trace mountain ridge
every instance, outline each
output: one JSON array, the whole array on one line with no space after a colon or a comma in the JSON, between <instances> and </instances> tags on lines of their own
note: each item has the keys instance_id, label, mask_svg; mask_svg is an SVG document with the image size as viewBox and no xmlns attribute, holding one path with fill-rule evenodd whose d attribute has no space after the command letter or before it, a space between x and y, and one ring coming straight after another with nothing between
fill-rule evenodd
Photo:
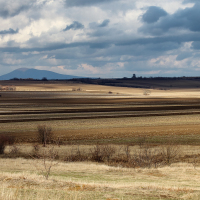
<instances>
[{"instance_id":1,"label":"mountain ridge","mask_svg":"<svg viewBox=\"0 0 200 200\"><path fill-rule=\"evenodd\" d=\"M61 74L46 70L39 70L31 68L20 68L4 75L0 76L0 80L8 80L16 78L19 79L41 79L45 77L46 79L50 80L65 79L82 78L82 77L71 75L67 75Z\"/></svg>"}]
</instances>

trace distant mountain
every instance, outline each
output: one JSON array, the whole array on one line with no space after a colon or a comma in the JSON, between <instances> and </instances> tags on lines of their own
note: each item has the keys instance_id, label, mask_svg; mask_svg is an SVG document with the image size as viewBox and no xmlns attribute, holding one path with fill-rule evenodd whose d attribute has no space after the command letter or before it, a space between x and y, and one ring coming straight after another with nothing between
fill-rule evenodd
<instances>
[{"instance_id":1,"label":"distant mountain","mask_svg":"<svg viewBox=\"0 0 200 200\"><path fill-rule=\"evenodd\" d=\"M81 77L70 75L66 75L60 74L53 72L45 70L41 70L25 68L22 68L15 70L7 74L0 76L0 80L9 80L15 78L21 79L19 78L26 79L30 78L35 79L41 79L45 77L46 78L49 80L56 79L66 79L79 78L83 78Z\"/></svg>"}]
</instances>

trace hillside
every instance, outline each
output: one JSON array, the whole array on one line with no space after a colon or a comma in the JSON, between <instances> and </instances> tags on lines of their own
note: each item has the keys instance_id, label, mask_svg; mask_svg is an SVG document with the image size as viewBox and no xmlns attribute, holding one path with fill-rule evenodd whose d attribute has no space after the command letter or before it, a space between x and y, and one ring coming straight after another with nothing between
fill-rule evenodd
<instances>
[{"instance_id":1,"label":"hillside","mask_svg":"<svg viewBox=\"0 0 200 200\"><path fill-rule=\"evenodd\" d=\"M45 78L50 79L66 79L79 78L81 77L70 75L66 75L60 74L53 72L45 70L30 69L26 68L22 68L15 70L7 74L0 76L0 80L9 80L14 78L21 79L41 79L45 77Z\"/></svg>"}]
</instances>

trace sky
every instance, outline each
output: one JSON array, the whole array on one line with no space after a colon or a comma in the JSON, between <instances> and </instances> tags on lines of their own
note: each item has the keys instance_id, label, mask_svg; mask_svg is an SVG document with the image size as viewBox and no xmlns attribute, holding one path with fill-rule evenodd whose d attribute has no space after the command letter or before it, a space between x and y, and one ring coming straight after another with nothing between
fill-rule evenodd
<instances>
[{"instance_id":1,"label":"sky","mask_svg":"<svg viewBox=\"0 0 200 200\"><path fill-rule=\"evenodd\" d=\"M155 77L162 76L166 77L183 76L200 76L200 0L167 0L169 1L158 0L75 0L0 0L0 76L19 68L30 68L53 71L62 74L90 77L111 78L132 77L132 75L147 77Z\"/></svg>"}]
</instances>

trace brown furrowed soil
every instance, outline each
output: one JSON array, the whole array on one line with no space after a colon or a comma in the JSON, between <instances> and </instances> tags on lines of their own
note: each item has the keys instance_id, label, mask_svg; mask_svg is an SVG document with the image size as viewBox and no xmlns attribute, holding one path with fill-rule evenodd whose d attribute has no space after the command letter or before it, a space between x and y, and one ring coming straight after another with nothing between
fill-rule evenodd
<instances>
[{"instance_id":1,"label":"brown furrowed soil","mask_svg":"<svg viewBox=\"0 0 200 200\"><path fill-rule=\"evenodd\" d=\"M21 85L16 86L18 91L2 91L0 99L0 133L4 133L15 136L21 141L35 141L37 132L37 125L46 125L52 127L55 137L67 141L84 143L91 142L115 142L119 143L130 142L134 142L135 138L143 136L148 137L153 137L152 142L157 142L162 140L171 139L182 141L184 143L198 144L200 141L199 135L200 129L200 100L198 90L175 90L163 92L164 91L152 90L150 96L144 96L141 89L125 88L89 85L78 85L68 84L66 87L54 84L33 84L26 86ZM73 87L82 87L81 91L72 91ZM108 91L114 91L114 93L108 93ZM60 91L58 88L64 89Z\"/></svg>"}]
</instances>

